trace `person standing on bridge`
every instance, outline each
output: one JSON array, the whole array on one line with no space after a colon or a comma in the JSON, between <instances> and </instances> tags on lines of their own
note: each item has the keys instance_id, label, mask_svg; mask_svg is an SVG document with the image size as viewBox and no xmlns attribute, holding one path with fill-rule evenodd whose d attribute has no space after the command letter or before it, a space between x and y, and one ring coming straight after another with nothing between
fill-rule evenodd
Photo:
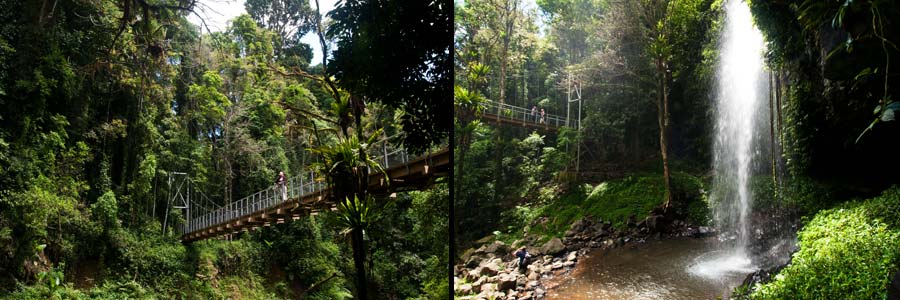
<instances>
[{"instance_id":1,"label":"person standing on bridge","mask_svg":"<svg viewBox=\"0 0 900 300\"><path fill-rule=\"evenodd\" d=\"M538 121L536 113L537 113L537 110L536 106L533 106L531 110L531 118L533 122L537 122Z\"/></svg>"},{"instance_id":2,"label":"person standing on bridge","mask_svg":"<svg viewBox=\"0 0 900 300\"><path fill-rule=\"evenodd\" d=\"M276 191L280 191L282 196L283 201L287 200L287 191L285 183L286 183L286 179L285 175L283 171L280 171L277 177L276 178L275 183Z\"/></svg>"},{"instance_id":3,"label":"person standing on bridge","mask_svg":"<svg viewBox=\"0 0 900 300\"><path fill-rule=\"evenodd\" d=\"M540 122L541 124L545 123L545 112L544 108L541 108L540 113Z\"/></svg>"}]
</instances>

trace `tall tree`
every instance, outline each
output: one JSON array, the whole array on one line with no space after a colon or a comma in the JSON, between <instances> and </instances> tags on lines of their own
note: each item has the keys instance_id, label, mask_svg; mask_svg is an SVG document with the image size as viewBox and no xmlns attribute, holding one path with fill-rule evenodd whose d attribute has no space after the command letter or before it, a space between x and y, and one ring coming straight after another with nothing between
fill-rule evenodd
<instances>
[{"instance_id":1,"label":"tall tree","mask_svg":"<svg viewBox=\"0 0 900 300\"><path fill-rule=\"evenodd\" d=\"M357 136L350 140L365 141L362 122L366 101L382 103L401 112L400 122L403 133L403 145L413 153L421 153L446 138L451 128L450 115L445 112L451 108L452 57L448 41L452 33L452 5L443 1L400 1L359 0L341 2L330 14L334 21L328 29L328 35L336 41L338 47L335 51L331 66L326 71L337 79L338 83L351 94L348 100L349 112L355 122L354 129ZM362 227L354 226L352 230L357 283L357 298L368 299L365 265L365 243ZM367 173L363 167L354 177L360 184L338 200L344 202L345 207L357 207L357 201L366 201L371 196L366 192ZM359 147L356 161L361 162L369 161L363 147Z\"/></svg>"},{"instance_id":2,"label":"tall tree","mask_svg":"<svg viewBox=\"0 0 900 300\"><path fill-rule=\"evenodd\" d=\"M669 107L669 84L671 77L669 66L671 47L668 37L669 33L666 20L670 0L644 0L641 1L642 25L646 34L645 38L649 40L647 52L653 59L657 75L657 109L659 129L659 140L660 152L663 164L663 173L666 192L665 206L666 210L671 203L672 197L669 163L668 138L670 122Z\"/></svg>"},{"instance_id":3,"label":"tall tree","mask_svg":"<svg viewBox=\"0 0 900 300\"><path fill-rule=\"evenodd\" d=\"M300 41L303 36L315 28L314 12L308 1L304 0L247 0L245 4L245 8L249 14L259 25L276 33L279 39L274 40L275 56L284 66L294 66L305 68L312 61L312 50L310 46Z\"/></svg>"}]
</instances>

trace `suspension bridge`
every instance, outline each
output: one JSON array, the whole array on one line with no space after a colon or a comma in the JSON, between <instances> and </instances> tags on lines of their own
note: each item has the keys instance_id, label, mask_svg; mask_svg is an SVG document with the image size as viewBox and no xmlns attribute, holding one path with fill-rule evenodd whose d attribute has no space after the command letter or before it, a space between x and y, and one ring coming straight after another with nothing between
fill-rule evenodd
<instances>
[{"instance_id":1,"label":"suspension bridge","mask_svg":"<svg viewBox=\"0 0 900 300\"><path fill-rule=\"evenodd\" d=\"M555 130L562 126L575 127L569 124L566 117L545 113L542 117L539 109L533 110L504 103L500 103L492 101L486 101L482 104L486 107L481 115L481 119L488 121L495 121L503 124L526 127L527 128L543 130Z\"/></svg>"},{"instance_id":2,"label":"suspension bridge","mask_svg":"<svg viewBox=\"0 0 900 300\"><path fill-rule=\"evenodd\" d=\"M278 224L327 211L336 210L337 204L328 197L329 187L311 171L303 171L289 178L283 186L271 186L228 204L220 206L201 193L196 192L192 181L183 173L174 173L184 177L176 184L171 203L175 203L174 208L181 209L185 220L175 227L183 242L189 242L235 234L273 224ZM369 176L369 193L382 196L401 191L421 189L430 185L435 177L447 176L451 168L450 159L451 154L447 147L412 158L403 147L391 147L387 138L376 143L374 149L380 153L370 153L384 167L384 172L371 172ZM170 176L169 184L174 183Z\"/></svg>"}]
</instances>

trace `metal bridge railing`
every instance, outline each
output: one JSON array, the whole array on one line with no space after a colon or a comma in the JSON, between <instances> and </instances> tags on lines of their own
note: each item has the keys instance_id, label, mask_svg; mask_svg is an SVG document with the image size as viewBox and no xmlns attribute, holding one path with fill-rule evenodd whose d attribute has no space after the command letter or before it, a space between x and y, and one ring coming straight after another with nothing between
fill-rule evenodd
<instances>
[{"instance_id":1,"label":"metal bridge railing","mask_svg":"<svg viewBox=\"0 0 900 300\"><path fill-rule=\"evenodd\" d=\"M530 109L507 104L505 103L502 104L494 101L484 101L485 113L497 115L501 117L525 123L545 124L547 125L556 127L567 126L566 118L556 115L545 113L543 123L541 123L540 111L537 111L533 116Z\"/></svg>"},{"instance_id":2,"label":"metal bridge railing","mask_svg":"<svg viewBox=\"0 0 900 300\"><path fill-rule=\"evenodd\" d=\"M328 187L324 181L315 181L315 173L305 171L298 176L294 176L288 179L283 189L279 186L272 186L211 211L191 211L191 207L187 208L187 219L185 223L179 226L179 233L183 235L206 229L248 216L261 210L271 208L293 199L321 192ZM369 147L369 155L375 158L385 169L400 165L404 165L411 161L409 155L403 147L393 147L387 137L376 142Z\"/></svg>"}]
</instances>

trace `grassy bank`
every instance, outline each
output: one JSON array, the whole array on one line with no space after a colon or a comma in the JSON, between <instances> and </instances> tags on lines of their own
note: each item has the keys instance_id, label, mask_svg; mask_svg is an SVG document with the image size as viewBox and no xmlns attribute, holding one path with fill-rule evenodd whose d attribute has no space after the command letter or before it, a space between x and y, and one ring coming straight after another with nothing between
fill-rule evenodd
<instances>
[{"instance_id":1,"label":"grassy bank","mask_svg":"<svg viewBox=\"0 0 900 300\"><path fill-rule=\"evenodd\" d=\"M507 242L521 238L522 229L527 228L529 234L537 237L540 242L554 237L562 237L574 222L585 217L596 217L611 223L614 228L621 229L625 228L630 217L637 222L647 217L654 209L663 205L665 200L665 190L663 178L658 174L636 174L594 185L586 184L575 186L558 196L549 197L545 200L538 203L518 206L504 214L508 225L505 232L499 232L498 238ZM709 218L706 197L703 191L704 185L700 178L684 173L677 172L672 175L673 197L673 212L696 224L706 224ZM544 189L554 190L553 186Z\"/></svg>"},{"instance_id":2,"label":"grassy bank","mask_svg":"<svg viewBox=\"0 0 900 300\"><path fill-rule=\"evenodd\" d=\"M781 271L770 283L757 285L749 299L885 299L887 284L900 265L900 186L896 186L885 191L881 196L861 201L848 202L826 210L819 211L803 228L799 233L799 250L793 254L792 263Z\"/></svg>"}]
</instances>

